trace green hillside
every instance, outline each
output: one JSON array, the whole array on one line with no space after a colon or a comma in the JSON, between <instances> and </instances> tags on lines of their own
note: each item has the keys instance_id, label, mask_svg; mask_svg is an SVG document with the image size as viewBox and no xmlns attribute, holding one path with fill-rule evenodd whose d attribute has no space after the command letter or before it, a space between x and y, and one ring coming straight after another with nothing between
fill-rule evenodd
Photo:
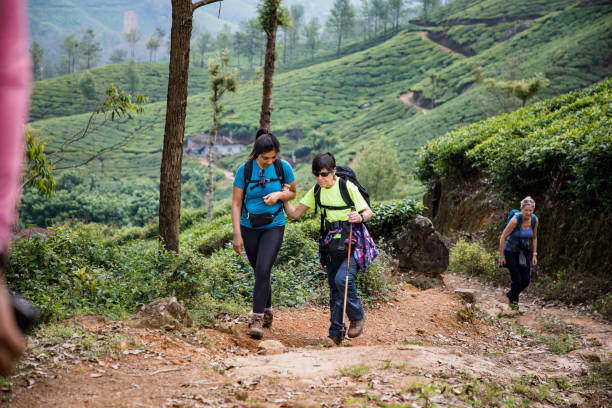
<instances>
[{"instance_id":1,"label":"green hillside","mask_svg":"<svg viewBox=\"0 0 612 408\"><path fill-rule=\"evenodd\" d=\"M30 121L59 117L91 112L97 105L102 98L106 89L111 84L115 84L119 89L130 91L130 84L128 71L130 63L125 62L93 68L82 72L34 82L30 114ZM168 72L168 62L156 63L135 62L133 67L137 75L137 82L134 93L148 97L151 103L165 100L167 92ZM208 85L208 77L207 68L191 66L189 76L189 94L205 91ZM88 71L94 79L97 98L88 98L84 96L79 85L81 79Z\"/></svg>"},{"instance_id":2,"label":"green hillside","mask_svg":"<svg viewBox=\"0 0 612 408\"><path fill-rule=\"evenodd\" d=\"M312 154L319 150L331 150L337 153L340 163L349 163L374 140L384 139L390 148L388 154L397 154L404 176L397 194L416 197L423 191L420 183L411 177L418 149L427 141L448 131L503 111L494 97L473 81L473 67L481 67L483 76L496 79L527 78L541 72L550 80L550 85L535 99L548 97L586 86L611 75L609 46L612 42L612 8L604 6L581 7L578 0L555 3L548 8L540 1L533 7L541 17L529 16L529 23L519 31L516 26L524 23L519 12L532 3L520 1L507 6L508 14L515 10L516 21L488 25L481 23L445 26L443 22L456 12L459 3L469 7L472 18L488 18L503 5L498 1L467 1L461 0L430 16L430 23L440 25L425 28L409 26L396 35L371 47L342 57L277 74L274 81L273 131L280 136L283 154L289 158L294 151L302 163L308 163ZM165 101L147 104L144 114L126 126L108 128L95 137L98 142L87 142L75 147L73 161L88 154L97 143L115 142L130 136L131 141L122 151L90 164L89 171L103 178L158 178L165 116ZM244 81L235 95L228 95L225 102L227 109L222 130L250 138L258 123L261 95L261 84ZM201 73L192 75L192 93L188 100L186 136L208 130L212 121L207 93L195 93L204 89ZM86 114L31 122L32 127L39 129L49 151L53 151L68 133L84 125ZM477 53L469 58L440 49L435 42L421 38L417 31L428 30L433 39L436 34L473 49ZM422 100L436 107L425 114L413 106L401 103L399 95L409 90L422 94ZM162 77L142 82L154 102L165 93ZM307 165L297 164L297 178L303 187L311 182ZM244 159L245 153L221 159L224 166L235 169ZM299 128L303 135L299 140L287 138L286 133ZM432 72L439 78L435 87L431 80ZM517 31L513 36L502 34ZM360 110L365 103L371 106ZM146 63L138 68L146 70Z\"/></svg>"}]
</instances>

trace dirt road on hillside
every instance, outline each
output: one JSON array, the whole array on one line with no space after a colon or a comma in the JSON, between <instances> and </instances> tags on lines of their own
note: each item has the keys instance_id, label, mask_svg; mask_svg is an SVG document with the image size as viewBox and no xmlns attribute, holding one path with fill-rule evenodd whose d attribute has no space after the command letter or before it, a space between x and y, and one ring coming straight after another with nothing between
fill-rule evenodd
<instances>
[{"instance_id":1,"label":"dirt road on hillside","mask_svg":"<svg viewBox=\"0 0 612 408\"><path fill-rule=\"evenodd\" d=\"M231 171L215 166L215 170L222 171L226 179L232 181L234 180L234 175ZM198 159L201 164L205 167L208 168L208 160L202 157Z\"/></svg>"},{"instance_id":2,"label":"dirt road on hillside","mask_svg":"<svg viewBox=\"0 0 612 408\"><path fill-rule=\"evenodd\" d=\"M18 408L45 407L342 407L385 406L422 407L435 403L439 406L518 406L523 400L535 407L562 406L604 406L611 401L612 390L587 381L591 373L588 360L609 360L612 336L611 326L578 309L545 304L537 299L525 297L524 315L510 314L502 300L503 291L450 273L444 277L447 288L421 291L407 284L400 284L389 301L367 311L365 331L362 336L346 341L343 346L327 349L319 345L329 323L326 308L310 306L302 309L276 312L273 327L265 330L265 340L279 340L283 346L273 354L258 353L260 342L249 338L245 321L228 321L213 328L195 330L185 333L130 328L121 322L107 322L96 316L79 317L54 328L48 328L29 340L28 355L23 361L18 374L2 385L1 397L12 402L0 405ZM476 289L476 305L469 305L451 292L458 287ZM576 351L555 354L550 350L566 333Z\"/></svg>"},{"instance_id":3,"label":"dirt road on hillside","mask_svg":"<svg viewBox=\"0 0 612 408\"><path fill-rule=\"evenodd\" d=\"M423 40L432 42L438 46L440 50L454 54L459 56L463 58L467 58L466 56L451 49L441 44L434 41L430 38L429 37L427 32L423 31L416 32L416 34Z\"/></svg>"},{"instance_id":4,"label":"dirt road on hillside","mask_svg":"<svg viewBox=\"0 0 612 408\"><path fill-rule=\"evenodd\" d=\"M414 92L410 91L403 93L400 95L400 99L403 103L407 105L411 105L424 114L426 114L431 110L423 108L417 105L414 101Z\"/></svg>"}]
</instances>

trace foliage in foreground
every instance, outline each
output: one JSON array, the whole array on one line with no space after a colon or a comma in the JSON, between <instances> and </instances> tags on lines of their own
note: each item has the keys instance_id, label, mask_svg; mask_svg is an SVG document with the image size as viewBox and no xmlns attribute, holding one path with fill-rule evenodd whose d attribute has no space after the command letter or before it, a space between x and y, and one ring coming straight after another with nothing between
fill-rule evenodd
<instances>
[{"instance_id":1,"label":"foliage in foreground","mask_svg":"<svg viewBox=\"0 0 612 408\"><path fill-rule=\"evenodd\" d=\"M496 265L497 258L493 255L478 242L470 242L460 239L450 251L449 264L449 270L455 272L480 277L502 283L507 282L507 273L499 271Z\"/></svg>"},{"instance_id":2,"label":"foliage in foreground","mask_svg":"<svg viewBox=\"0 0 612 408\"><path fill-rule=\"evenodd\" d=\"M123 229L96 224L80 224L66 225L55 228L55 234L20 239L15 242L9 260L6 278L11 289L20 293L42 309L46 320L55 320L76 314L102 314L114 319L125 317L139 306L168 295L174 295L183 300L200 323L212 323L219 315L243 313L252 302L253 273L248 261L233 252L227 230L231 220L224 207L210 223L205 220L205 213L198 211L186 214L185 229L181 237L181 251L179 255L164 250L158 245L151 227ZM289 307L300 306L308 302L326 302L327 282L325 272L320 266L317 253L318 220L307 218L304 222L288 222L285 232L285 237L272 274L273 301L275 305ZM366 305L385 299L393 283L390 275L392 268L389 258L384 253L371 266L366 275L360 275L357 283ZM407 221L419 210L417 205L401 201L384 204L376 219L380 231L400 220ZM206 241L215 239L216 245L201 251Z\"/></svg>"}]
</instances>

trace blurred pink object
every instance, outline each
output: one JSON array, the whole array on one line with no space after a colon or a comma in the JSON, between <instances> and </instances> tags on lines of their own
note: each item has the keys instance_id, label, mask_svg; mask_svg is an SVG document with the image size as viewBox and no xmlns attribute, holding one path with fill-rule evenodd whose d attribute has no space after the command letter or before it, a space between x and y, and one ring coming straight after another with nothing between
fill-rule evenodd
<instances>
[{"instance_id":1,"label":"blurred pink object","mask_svg":"<svg viewBox=\"0 0 612 408\"><path fill-rule=\"evenodd\" d=\"M28 113L31 71L28 42L27 38L25 1L17 0L0 0L0 122L2 126L0 132L0 247L5 247L9 241L11 227L15 217L16 206L18 202L25 140L24 131Z\"/></svg>"}]
</instances>

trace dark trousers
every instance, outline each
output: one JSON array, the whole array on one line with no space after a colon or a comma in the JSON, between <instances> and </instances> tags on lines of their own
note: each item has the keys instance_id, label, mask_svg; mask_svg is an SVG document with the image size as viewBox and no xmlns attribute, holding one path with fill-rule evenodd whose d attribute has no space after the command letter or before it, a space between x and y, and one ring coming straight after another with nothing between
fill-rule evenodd
<instances>
[{"instance_id":1,"label":"dark trousers","mask_svg":"<svg viewBox=\"0 0 612 408\"><path fill-rule=\"evenodd\" d=\"M347 272L347 258L337 261L326 259L326 267L330 292L330 322L329 335L341 337L343 313L344 296ZM357 292L355 281L358 270L356 261L353 257L350 262L349 275L349 280L347 298L346 313L350 321L361 320L364 316L364 311Z\"/></svg>"},{"instance_id":2,"label":"dark trousers","mask_svg":"<svg viewBox=\"0 0 612 408\"><path fill-rule=\"evenodd\" d=\"M263 229L253 229L241 226L241 232L247 256L250 263L254 270L255 276L255 282L253 292L253 313L259 313L263 314L265 308L272 308L271 270L282 243L285 226Z\"/></svg>"},{"instance_id":3,"label":"dark trousers","mask_svg":"<svg viewBox=\"0 0 612 408\"><path fill-rule=\"evenodd\" d=\"M513 252L505 250L504 253L506 265L510 272L511 282L511 286L508 295L510 302L514 303L518 303L519 299L519 295L530 283L530 257L526 254L527 265L522 267L519 263L519 252Z\"/></svg>"}]
</instances>

